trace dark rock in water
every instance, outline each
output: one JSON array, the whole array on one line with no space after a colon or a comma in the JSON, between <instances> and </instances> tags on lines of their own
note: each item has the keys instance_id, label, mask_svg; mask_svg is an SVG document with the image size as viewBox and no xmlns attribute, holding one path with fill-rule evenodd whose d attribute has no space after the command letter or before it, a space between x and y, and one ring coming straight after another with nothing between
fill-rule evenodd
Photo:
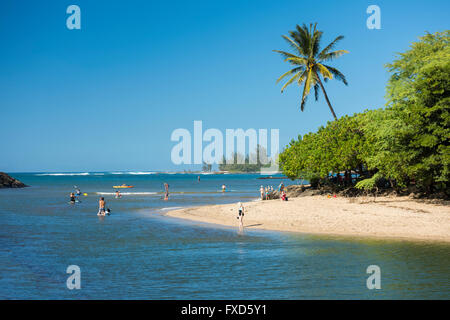
<instances>
[{"instance_id":1,"label":"dark rock in water","mask_svg":"<svg viewBox=\"0 0 450 320\"><path fill-rule=\"evenodd\" d=\"M28 186L24 184L18 180L11 177L7 174L2 172L0 172L0 188L21 188L26 187Z\"/></svg>"}]
</instances>

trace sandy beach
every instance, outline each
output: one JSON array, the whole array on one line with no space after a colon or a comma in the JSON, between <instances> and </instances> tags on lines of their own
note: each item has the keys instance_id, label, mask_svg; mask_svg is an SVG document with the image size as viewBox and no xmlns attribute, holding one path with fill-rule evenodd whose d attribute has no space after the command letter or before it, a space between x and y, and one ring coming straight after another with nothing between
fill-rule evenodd
<instances>
[{"instance_id":1,"label":"sandy beach","mask_svg":"<svg viewBox=\"0 0 450 320\"><path fill-rule=\"evenodd\" d=\"M257 201L244 203L245 211L244 227L248 228L307 233L367 237L388 238L450 242L450 206L430 203L405 197L378 197L375 202L372 198L329 198L325 196L307 196L289 199L287 202L279 200ZM233 204L208 206L181 209L167 212L167 216L229 226L238 226L237 213L237 203Z\"/></svg>"}]
</instances>

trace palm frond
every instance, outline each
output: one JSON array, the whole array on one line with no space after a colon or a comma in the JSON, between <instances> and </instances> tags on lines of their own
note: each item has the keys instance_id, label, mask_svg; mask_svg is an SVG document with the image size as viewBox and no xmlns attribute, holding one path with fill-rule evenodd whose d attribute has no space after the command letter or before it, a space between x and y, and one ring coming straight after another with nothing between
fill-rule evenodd
<instances>
[{"instance_id":1,"label":"palm frond","mask_svg":"<svg viewBox=\"0 0 450 320\"><path fill-rule=\"evenodd\" d=\"M340 35L321 51L318 57L320 58L334 48L335 46L340 40L344 39L344 36Z\"/></svg>"},{"instance_id":2,"label":"palm frond","mask_svg":"<svg viewBox=\"0 0 450 320\"><path fill-rule=\"evenodd\" d=\"M322 73L322 75L324 79L331 79L333 78L333 74L323 65L319 63L316 64L317 70L321 75Z\"/></svg>"},{"instance_id":3,"label":"palm frond","mask_svg":"<svg viewBox=\"0 0 450 320\"><path fill-rule=\"evenodd\" d=\"M304 111L304 107L306 103L308 96L307 96L301 101L300 110L303 111Z\"/></svg>"},{"instance_id":4,"label":"palm frond","mask_svg":"<svg viewBox=\"0 0 450 320\"><path fill-rule=\"evenodd\" d=\"M298 24L296 27L296 31L292 31L291 33L291 37L299 44L302 49L302 53L305 57L309 57L311 54L311 38L310 34L306 25L304 24L301 28Z\"/></svg>"},{"instance_id":5,"label":"palm frond","mask_svg":"<svg viewBox=\"0 0 450 320\"><path fill-rule=\"evenodd\" d=\"M292 83L299 77L300 73L301 72L297 72L290 80L285 83L281 89L281 93L283 93L284 89L289 85Z\"/></svg>"},{"instance_id":6,"label":"palm frond","mask_svg":"<svg viewBox=\"0 0 450 320\"><path fill-rule=\"evenodd\" d=\"M285 59L285 62L287 58L295 58L299 57L291 53L283 51L277 50L273 50L273 51L278 53L282 55Z\"/></svg>"},{"instance_id":7,"label":"palm frond","mask_svg":"<svg viewBox=\"0 0 450 320\"><path fill-rule=\"evenodd\" d=\"M297 82L299 86L302 84L308 74L309 71L308 70L304 70L303 74L298 78Z\"/></svg>"},{"instance_id":8,"label":"palm frond","mask_svg":"<svg viewBox=\"0 0 450 320\"><path fill-rule=\"evenodd\" d=\"M313 57L317 56L318 53L320 49L320 44L323 33L323 32L316 29L317 22L314 26L314 31L313 29L311 48L311 53Z\"/></svg>"},{"instance_id":9,"label":"palm frond","mask_svg":"<svg viewBox=\"0 0 450 320\"><path fill-rule=\"evenodd\" d=\"M293 73L301 71L304 68L300 67L298 67L293 69L292 69L288 71L282 75L277 79L276 83L278 83L287 76L293 74Z\"/></svg>"},{"instance_id":10,"label":"palm frond","mask_svg":"<svg viewBox=\"0 0 450 320\"><path fill-rule=\"evenodd\" d=\"M323 65L334 75L335 79L336 79L343 82L346 85L348 85L348 83L344 75L337 69L333 67L327 65Z\"/></svg>"},{"instance_id":11,"label":"palm frond","mask_svg":"<svg viewBox=\"0 0 450 320\"><path fill-rule=\"evenodd\" d=\"M312 77L312 69L309 69L308 72L305 82L303 93L302 95L301 110L302 111L304 110L304 106L306 99L306 98L309 94L311 86Z\"/></svg>"},{"instance_id":12,"label":"palm frond","mask_svg":"<svg viewBox=\"0 0 450 320\"><path fill-rule=\"evenodd\" d=\"M318 101L320 88L318 84L316 83L314 86L315 100Z\"/></svg>"},{"instance_id":13,"label":"palm frond","mask_svg":"<svg viewBox=\"0 0 450 320\"><path fill-rule=\"evenodd\" d=\"M283 35L282 34L282 38L286 40L292 48L296 50L300 53L301 53L301 49L299 45L292 39L287 36Z\"/></svg>"},{"instance_id":14,"label":"palm frond","mask_svg":"<svg viewBox=\"0 0 450 320\"><path fill-rule=\"evenodd\" d=\"M346 53L350 53L346 50L338 50L336 51L330 52L320 57L320 61L329 61L339 57Z\"/></svg>"},{"instance_id":15,"label":"palm frond","mask_svg":"<svg viewBox=\"0 0 450 320\"><path fill-rule=\"evenodd\" d=\"M296 64L297 65L302 65L306 66L308 62L308 60L304 58L298 57L290 57L285 59L287 61L289 61Z\"/></svg>"}]
</instances>

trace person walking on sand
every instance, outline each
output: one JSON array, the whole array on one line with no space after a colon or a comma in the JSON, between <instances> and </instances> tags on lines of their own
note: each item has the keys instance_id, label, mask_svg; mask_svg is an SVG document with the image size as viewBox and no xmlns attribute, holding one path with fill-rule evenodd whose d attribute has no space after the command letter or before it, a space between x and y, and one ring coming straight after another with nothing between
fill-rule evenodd
<instances>
[{"instance_id":1,"label":"person walking on sand","mask_svg":"<svg viewBox=\"0 0 450 320\"><path fill-rule=\"evenodd\" d=\"M243 231L244 227L243 225L244 211L244 207L240 201L238 204L238 215L237 219L239 220L239 230L242 231Z\"/></svg>"},{"instance_id":2,"label":"person walking on sand","mask_svg":"<svg viewBox=\"0 0 450 320\"><path fill-rule=\"evenodd\" d=\"M105 197L100 197L99 202L99 211L97 215L100 216L105 216L105 203L106 205L104 198Z\"/></svg>"}]
</instances>

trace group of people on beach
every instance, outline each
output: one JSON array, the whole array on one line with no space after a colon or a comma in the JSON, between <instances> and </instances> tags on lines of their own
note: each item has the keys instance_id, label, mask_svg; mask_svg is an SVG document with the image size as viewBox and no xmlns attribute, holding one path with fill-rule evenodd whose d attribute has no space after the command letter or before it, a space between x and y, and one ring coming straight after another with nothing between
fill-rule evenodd
<instances>
[{"instance_id":1,"label":"group of people on beach","mask_svg":"<svg viewBox=\"0 0 450 320\"><path fill-rule=\"evenodd\" d=\"M273 186L269 186L263 187L261 184L260 189L260 196L261 200L269 200L274 198L275 194ZM279 198L283 201L287 201L289 199L288 198L285 191L285 187L282 181L278 187Z\"/></svg>"},{"instance_id":2,"label":"group of people on beach","mask_svg":"<svg viewBox=\"0 0 450 320\"><path fill-rule=\"evenodd\" d=\"M261 184L260 188L260 192L261 200L268 200L270 199L273 192L273 186L269 186L263 187Z\"/></svg>"}]
</instances>

